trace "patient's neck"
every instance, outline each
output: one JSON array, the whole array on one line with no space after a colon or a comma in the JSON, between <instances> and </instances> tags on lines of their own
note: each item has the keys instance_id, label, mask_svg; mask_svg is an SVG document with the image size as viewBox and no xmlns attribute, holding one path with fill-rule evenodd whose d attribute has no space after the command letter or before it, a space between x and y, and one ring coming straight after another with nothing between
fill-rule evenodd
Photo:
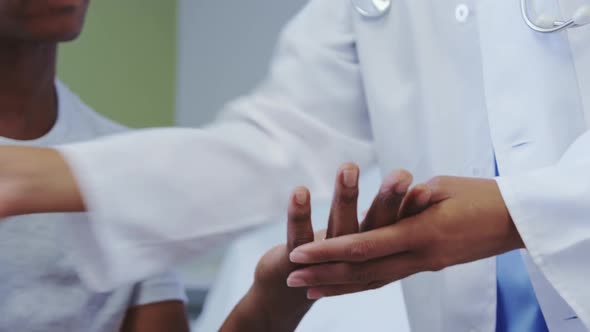
<instances>
[{"instance_id":1,"label":"patient's neck","mask_svg":"<svg viewBox=\"0 0 590 332\"><path fill-rule=\"evenodd\" d=\"M57 100L54 83L56 63L56 44L44 44L28 42L5 41L0 39L0 136L22 140L28 140L41 137L51 130L57 118Z\"/></svg>"}]
</instances>

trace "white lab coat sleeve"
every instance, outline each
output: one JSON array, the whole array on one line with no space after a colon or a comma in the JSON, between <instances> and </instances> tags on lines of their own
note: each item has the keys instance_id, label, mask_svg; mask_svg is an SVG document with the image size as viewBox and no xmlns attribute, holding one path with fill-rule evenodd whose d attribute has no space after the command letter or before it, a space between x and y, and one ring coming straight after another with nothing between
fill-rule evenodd
<instances>
[{"instance_id":1,"label":"white lab coat sleeve","mask_svg":"<svg viewBox=\"0 0 590 332\"><path fill-rule=\"evenodd\" d=\"M73 223L64 239L70 243L72 259L83 281L95 290L104 291L125 283L139 280L171 267L181 261L198 255L231 234L286 213L289 192L297 185L308 185L314 197L331 195L337 167L343 162L353 161L366 166L374 161L371 131L361 82L349 9L338 0L314 0L284 29L267 79L249 95L229 104L218 121L203 129L158 129L142 130L89 142L58 147L73 171L90 214L89 223Z\"/></svg>"},{"instance_id":2,"label":"white lab coat sleeve","mask_svg":"<svg viewBox=\"0 0 590 332\"><path fill-rule=\"evenodd\" d=\"M497 182L509 211L530 255L547 279L562 297L572 308L586 326L590 328L590 287L588 287L588 278L590 271L590 132L586 132L571 145L556 165L534 171L524 175L517 175L497 178Z\"/></svg>"}]
</instances>

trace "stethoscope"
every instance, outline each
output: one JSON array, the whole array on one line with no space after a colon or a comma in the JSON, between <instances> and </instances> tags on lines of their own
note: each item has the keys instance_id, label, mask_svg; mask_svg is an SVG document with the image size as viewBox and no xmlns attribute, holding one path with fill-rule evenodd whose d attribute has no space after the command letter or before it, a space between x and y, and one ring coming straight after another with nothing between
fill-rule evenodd
<instances>
[{"instance_id":1,"label":"stethoscope","mask_svg":"<svg viewBox=\"0 0 590 332\"><path fill-rule=\"evenodd\" d=\"M590 24L590 5L585 5L578 8L570 20L565 21L557 19L546 15L539 15L535 21L531 20L528 11L528 0L520 0L522 18L529 28L535 31L543 33L550 33L560 31L565 29L578 27ZM390 9L392 4L392 0L351 0L353 6L358 13L364 17L369 18L376 18L383 17Z\"/></svg>"}]
</instances>

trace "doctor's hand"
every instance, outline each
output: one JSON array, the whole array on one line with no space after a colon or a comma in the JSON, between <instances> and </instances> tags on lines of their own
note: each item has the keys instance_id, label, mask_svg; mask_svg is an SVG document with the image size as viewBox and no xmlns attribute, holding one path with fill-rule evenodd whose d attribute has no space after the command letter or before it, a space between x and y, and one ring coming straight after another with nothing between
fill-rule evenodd
<instances>
[{"instance_id":1,"label":"doctor's hand","mask_svg":"<svg viewBox=\"0 0 590 332\"><path fill-rule=\"evenodd\" d=\"M291 261L300 264L315 264L291 273L289 280L297 280L296 286L309 288L308 295L314 299L348 293L355 291L373 289L422 271L437 271L453 265L470 262L525 247L507 210L495 180L454 177L437 177L425 183L431 194L429 207L416 215L401 220L396 224L365 232L302 246L293 251L290 256Z\"/></svg>"}]
</instances>

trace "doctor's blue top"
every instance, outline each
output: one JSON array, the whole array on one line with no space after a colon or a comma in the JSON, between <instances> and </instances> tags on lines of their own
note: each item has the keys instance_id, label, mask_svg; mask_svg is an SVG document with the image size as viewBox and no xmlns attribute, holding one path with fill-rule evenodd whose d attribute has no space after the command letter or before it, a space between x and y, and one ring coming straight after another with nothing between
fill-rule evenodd
<instances>
[{"instance_id":1,"label":"doctor's blue top","mask_svg":"<svg viewBox=\"0 0 590 332\"><path fill-rule=\"evenodd\" d=\"M549 332L539 305L533 288L519 250L514 250L497 256L497 309L496 332ZM497 164L495 166L497 176L499 175Z\"/></svg>"}]
</instances>

